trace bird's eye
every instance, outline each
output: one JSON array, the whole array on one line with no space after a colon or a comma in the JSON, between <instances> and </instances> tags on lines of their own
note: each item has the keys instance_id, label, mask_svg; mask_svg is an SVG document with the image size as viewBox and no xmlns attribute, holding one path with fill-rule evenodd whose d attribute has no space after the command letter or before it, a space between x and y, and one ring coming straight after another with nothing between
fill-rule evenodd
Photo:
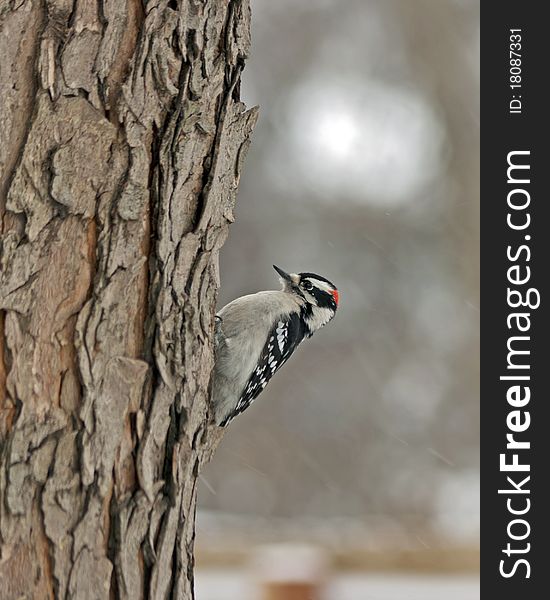
<instances>
[{"instance_id":1,"label":"bird's eye","mask_svg":"<svg viewBox=\"0 0 550 600\"><path fill-rule=\"evenodd\" d=\"M302 285L305 290L311 290L313 287L312 283L310 281L306 280L302 283Z\"/></svg>"}]
</instances>

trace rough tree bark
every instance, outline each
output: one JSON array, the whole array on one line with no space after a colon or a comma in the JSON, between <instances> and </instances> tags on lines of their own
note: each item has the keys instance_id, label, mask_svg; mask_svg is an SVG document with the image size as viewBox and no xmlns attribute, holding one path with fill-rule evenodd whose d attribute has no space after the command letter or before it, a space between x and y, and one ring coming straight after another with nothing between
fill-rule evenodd
<instances>
[{"instance_id":1,"label":"rough tree bark","mask_svg":"<svg viewBox=\"0 0 550 600\"><path fill-rule=\"evenodd\" d=\"M192 599L194 518L199 464L210 454L218 432L207 421L207 395L212 362L213 316L218 284L217 261L232 215L237 185L256 115L239 101L240 76L249 47L249 8L246 0L2 0L0 7L0 223L2 228L0 264L0 599L71 598Z\"/></svg>"}]
</instances>

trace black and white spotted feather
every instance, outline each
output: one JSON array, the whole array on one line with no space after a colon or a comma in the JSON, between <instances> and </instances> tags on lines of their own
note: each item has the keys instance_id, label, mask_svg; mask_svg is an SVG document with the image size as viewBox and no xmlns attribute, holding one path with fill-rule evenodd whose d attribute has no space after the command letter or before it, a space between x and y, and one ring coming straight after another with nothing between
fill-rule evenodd
<instances>
[{"instance_id":1,"label":"black and white spotted feather","mask_svg":"<svg viewBox=\"0 0 550 600\"><path fill-rule=\"evenodd\" d=\"M299 313L295 313L280 318L270 332L262 351L257 365L250 377L233 412L229 414L221 425L225 426L229 421L249 407L254 400L263 390L276 371L285 363L302 341L309 333Z\"/></svg>"}]
</instances>

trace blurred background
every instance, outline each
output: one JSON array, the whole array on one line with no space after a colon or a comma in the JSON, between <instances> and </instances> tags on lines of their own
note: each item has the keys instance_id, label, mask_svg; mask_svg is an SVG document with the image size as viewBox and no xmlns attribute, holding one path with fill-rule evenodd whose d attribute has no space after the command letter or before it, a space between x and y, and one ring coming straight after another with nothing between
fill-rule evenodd
<instances>
[{"instance_id":1,"label":"blurred background","mask_svg":"<svg viewBox=\"0 0 550 600\"><path fill-rule=\"evenodd\" d=\"M294 596L289 590L273 597L333 600L452 599L478 599L479 469L479 5L473 0L252 0L252 52L243 77L242 97L248 106L260 104L260 118L242 177L234 225L221 255L221 306L239 295L279 287L272 263L292 272L314 271L333 281L340 290L340 308L333 322L301 346L252 407L232 423L214 459L202 474L197 535L197 600L258 600L258 580L315 578L324 573L323 591ZM300 565L306 575L290 573Z\"/></svg>"}]
</instances>

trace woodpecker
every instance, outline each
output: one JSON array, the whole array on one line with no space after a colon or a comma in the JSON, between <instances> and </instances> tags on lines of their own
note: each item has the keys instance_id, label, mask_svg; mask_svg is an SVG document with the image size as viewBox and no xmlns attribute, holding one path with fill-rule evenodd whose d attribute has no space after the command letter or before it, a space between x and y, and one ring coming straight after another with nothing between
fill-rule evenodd
<instances>
[{"instance_id":1,"label":"woodpecker","mask_svg":"<svg viewBox=\"0 0 550 600\"><path fill-rule=\"evenodd\" d=\"M289 274L274 265L283 287L280 291L263 291L238 298L222 308L216 316L215 347L215 363L212 388L212 404L215 422L223 428L237 415L243 412L263 390L273 375L288 359L303 340L310 337L333 318L338 307L339 297L336 287L324 277L308 272Z\"/></svg>"}]
</instances>

